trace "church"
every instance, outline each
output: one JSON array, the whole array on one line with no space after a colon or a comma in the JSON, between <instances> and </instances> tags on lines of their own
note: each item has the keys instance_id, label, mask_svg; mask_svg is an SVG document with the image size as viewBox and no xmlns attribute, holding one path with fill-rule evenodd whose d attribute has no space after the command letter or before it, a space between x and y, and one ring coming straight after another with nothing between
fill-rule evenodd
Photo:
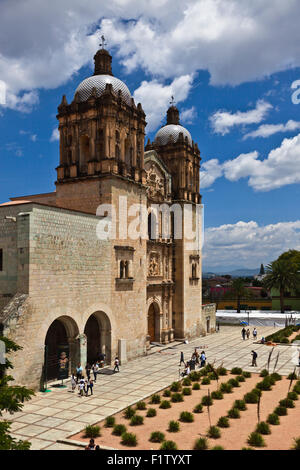
<instances>
[{"instance_id":1,"label":"church","mask_svg":"<svg viewBox=\"0 0 300 470\"><path fill-rule=\"evenodd\" d=\"M173 102L167 111L166 124L159 129L153 141L145 143L146 116L140 103L136 105L126 84L113 75L111 54L102 46L94 56L94 74L81 82L76 89L71 104L64 95L58 109L60 155L54 192L13 198L0 206L0 332L23 347L13 356L15 382L38 389L43 381L58 379L59 352L63 349L68 376L80 363L83 367L105 354L107 364L111 364L117 354L121 363L146 354L154 343L165 345L175 340L184 341L215 331L215 311L212 305L202 306L202 285L201 220L197 218L197 208L201 206L200 185L200 151L187 129L180 125L179 111ZM128 212L138 205L147 209L147 236L130 236ZM100 222L107 218L110 206L116 211L116 229L112 236L102 238L97 235ZM187 208L192 219L191 228L186 230L188 223L185 217L174 223L174 206L182 211ZM198 243L191 244L186 234L191 230L198 233ZM172 209L164 212L152 212L152 206ZM174 227L180 225L181 236L176 236ZM169 220L164 224L166 213ZM166 224L171 230L164 230Z\"/></svg>"}]
</instances>

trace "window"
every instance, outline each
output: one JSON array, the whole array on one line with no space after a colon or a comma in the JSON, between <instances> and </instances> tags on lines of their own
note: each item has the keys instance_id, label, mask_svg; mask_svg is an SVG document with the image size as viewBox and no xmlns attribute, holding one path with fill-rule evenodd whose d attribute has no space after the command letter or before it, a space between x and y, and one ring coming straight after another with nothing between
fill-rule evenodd
<instances>
[{"instance_id":1,"label":"window","mask_svg":"<svg viewBox=\"0 0 300 470\"><path fill-rule=\"evenodd\" d=\"M0 271L3 271L3 249L0 249Z\"/></svg>"}]
</instances>

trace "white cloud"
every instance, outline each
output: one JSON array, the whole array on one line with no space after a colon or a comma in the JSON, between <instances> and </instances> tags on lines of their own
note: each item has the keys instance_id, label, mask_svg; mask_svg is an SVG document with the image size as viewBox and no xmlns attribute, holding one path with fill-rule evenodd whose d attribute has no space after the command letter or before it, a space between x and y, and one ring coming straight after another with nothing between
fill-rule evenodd
<instances>
[{"instance_id":1,"label":"white cloud","mask_svg":"<svg viewBox=\"0 0 300 470\"><path fill-rule=\"evenodd\" d=\"M245 140L248 138L254 138L259 137L266 138L277 133L290 132L295 131L300 129L300 122L298 121L290 120L285 124L264 124L254 131L248 133L244 135L243 140Z\"/></svg>"},{"instance_id":2,"label":"white cloud","mask_svg":"<svg viewBox=\"0 0 300 470\"><path fill-rule=\"evenodd\" d=\"M209 160L202 165L202 169L200 173L200 186L205 189L213 184L217 178L223 176L230 181L237 181L242 178L248 178L248 185L257 191L268 191L291 184L300 183L300 134L290 139L285 138L280 146L270 151L267 158L260 160L259 153L255 151L240 155L233 159L221 163L216 159Z\"/></svg>"},{"instance_id":3,"label":"white cloud","mask_svg":"<svg viewBox=\"0 0 300 470\"><path fill-rule=\"evenodd\" d=\"M182 109L180 113L180 119L182 123L187 124L192 124L195 120L197 116L197 113L195 105L190 108L186 109Z\"/></svg>"},{"instance_id":4,"label":"white cloud","mask_svg":"<svg viewBox=\"0 0 300 470\"><path fill-rule=\"evenodd\" d=\"M59 140L60 137L59 132L57 128L54 128L51 135L50 140L50 142L60 141Z\"/></svg>"},{"instance_id":5,"label":"white cloud","mask_svg":"<svg viewBox=\"0 0 300 470\"><path fill-rule=\"evenodd\" d=\"M210 227L205 230L205 238L203 252L204 264L211 267L233 266L234 265L242 267L253 268L260 266L262 262L266 264L276 259L281 253L290 249L300 249L300 220L292 222L281 222L263 226L254 221L246 222L240 221L235 224L222 225L218 227Z\"/></svg>"},{"instance_id":6,"label":"white cloud","mask_svg":"<svg viewBox=\"0 0 300 470\"><path fill-rule=\"evenodd\" d=\"M172 80L176 77L190 75L201 69L208 70L211 75L211 83L215 85L234 84L263 78L269 74L300 65L300 36L299 19L300 5L297 0L251 0L163 0L112 0L108 2L93 0L86 2L79 0L54 0L50 2L9 0L3 0L1 4L0 31L0 77L7 87L7 106L21 111L30 110L33 95L24 95L40 88L55 88L64 83L85 64L90 63L99 42L94 30L101 23L102 30L108 37L109 48L115 45L118 58L129 72L141 68L152 77Z\"/></svg>"},{"instance_id":7,"label":"white cloud","mask_svg":"<svg viewBox=\"0 0 300 470\"><path fill-rule=\"evenodd\" d=\"M176 78L170 85L163 85L156 80L148 81L143 81L138 89L136 89L133 96L136 102L141 102L146 115L147 123L147 131L149 132L153 131L158 127L166 113L166 110L169 106L171 96L174 95L177 103L184 101L187 97L192 85L193 77L192 75L187 75Z\"/></svg>"},{"instance_id":8,"label":"white cloud","mask_svg":"<svg viewBox=\"0 0 300 470\"><path fill-rule=\"evenodd\" d=\"M211 124L214 132L224 135L230 132L233 127L247 125L255 123L259 123L265 119L268 113L273 106L269 103L263 100L259 100L256 104L256 108L244 112L238 111L235 113L220 110L213 114L210 118Z\"/></svg>"}]
</instances>

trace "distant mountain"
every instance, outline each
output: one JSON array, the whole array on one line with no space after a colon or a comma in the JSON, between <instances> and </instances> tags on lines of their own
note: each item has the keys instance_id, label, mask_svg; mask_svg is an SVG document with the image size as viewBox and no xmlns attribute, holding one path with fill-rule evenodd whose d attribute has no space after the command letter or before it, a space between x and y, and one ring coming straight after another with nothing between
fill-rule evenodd
<instances>
[{"instance_id":1,"label":"distant mountain","mask_svg":"<svg viewBox=\"0 0 300 470\"><path fill-rule=\"evenodd\" d=\"M259 268L255 269L239 268L240 269L236 269L229 271L224 270L220 270L213 272L203 272L203 278L210 278L216 276L214 275L220 276L225 275L227 274L232 276L233 277L252 277L258 274L260 270Z\"/></svg>"}]
</instances>

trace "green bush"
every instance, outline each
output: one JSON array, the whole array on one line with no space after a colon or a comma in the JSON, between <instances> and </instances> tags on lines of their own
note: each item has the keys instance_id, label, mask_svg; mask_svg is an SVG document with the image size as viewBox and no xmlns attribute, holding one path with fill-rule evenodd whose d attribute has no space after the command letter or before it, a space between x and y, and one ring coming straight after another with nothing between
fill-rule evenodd
<instances>
[{"instance_id":1,"label":"green bush","mask_svg":"<svg viewBox=\"0 0 300 470\"><path fill-rule=\"evenodd\" d=\"M223 393L232 393L232 388L233 388L231 384L227 383L222 383L220 386L220 391Z\"/></svg>"},{"instance_id":2,"label":"green bush","mask_svg":"<svg viewBox=\"0 0 300 470\"><path fill-rule=\"evenodd\" d=\"M211 397L214 399L220 400L223 399L223 393L219 390L215 390L217 391L213 391L211 394Z\"/></svg>"},{"instance_id":3,"label":"green bush","mask_svg":"<svg viewBox=\"0 0 300 470\"><path fill-rule=\"evenodd\" d=\"M166 397L171 397L171 390L168 389L164 391L163 396Z\"/></svg>"},{"instance_id":4,"label":"green bush","mask_svg":"<svg viewBox=\"0 0 300 470\"><path fill-rule=\"evenodd\" d=\"M144 421L144 420L143 416L138 415L134 415L134 417L133 415L130 421L130 425L132 426L135 426L142 425Z\"/></svg>"},{"instance_id":5,"label":"green bush","mask_svg":"<svg viewBox=\"0 0 300 470\"><path fill-rule=\"evenodd\" d=\"M295 405L293 400L288 398L285 399L281 400L280 399L279 404L280 406L288 408L295 408Z\"/></svg>"},{"instance_id":6,"label":"green bush","mask_svg":"<svg viewBox=\"0 0 300 470\"><path fill-rule=\"evenodd\" d=\"M233 408L228 411L228 417L232 419L239 419L240 417L240 412L237 408Z\"/></svg>"},{"instance_id":7,"label":"green bush","mask_svg":"<svg viewBox=\"0 0 300 470\"><path fill-rule=\"evenodd\" d=\"M182 391L183 395L188 396L186 395L191 395L192 393L192 392L191 388L185 387L184 387Z\"/></svg>"},{"instance_id":8,"label":"green bush","mask_svg":"<svg viewBox=\"0 0 300 470\"><path fill-rule=\"evenodd\" d=\"M247 378L251 378L252 375L251 372L245 371L243 371L241 375L243 375L247 380Z\"/></svg>"},{"instance_id":9,"label":"green bush","mask_svg":"<svg viewBox=\"0 0 300 470\"><path fill-rule=\"evenodd\" d=\"M221 417L220 417L218 421L217 426L221 428L226 428L230 427L230 423L228 417L223 416Z\"/></svg>"},{"instance_id":10,"label":"green bush","mask_svg":"<svg viewBox=\"0 0 300 470\"><path fill-rule=\"evenodd\" d=\"M221 446L214 446L214 447L210 449L216 451L220 450L224 450L225 449Z\"/></svg>"},{"instance_id":11,"label":"green bush","mask_svg":"<svg viewBox=\"0 0 300 470\"><path fill-rule=\"evenodd\" d=\"M126 426L122 424L115 424L113 428L112 434L118 436L120 436L126 432Z\"/></svg>"},{"instance_id":12,"label":"green bush","mask_svg":"<svg viewBox=\"0 0 300 470\"><path fill-rule=\"evenodd\" d=\"M215 374L215 372L211 372L208 374L208 378L210 378L210 380L217 380L219 378L218 374Z\"/></svg>"},{"instance_id":13,"label":"green bush","mask_svg":"<svg viewBox=\"0 0 300 470\"><path fill-rule=\"evenodd\" d=\"M273 413L269 414L269 415L267 419L267 423L273 425L279 425L280 423L279 417L276 413Z\"/></svg>"},{"instance_id":14,"label":"green bush","mask_svg":"<svg viewBox=\"0 0 300 470\"><path fill-rule=\"evenodd\" d=\"M192 413L186 411L182 411L184 412L181 412L180 417L180 421L190 423L194 421L194 417Z\"/></svg>"},{"instance_id":15,"label":"green bush","mask_svg":"<svg viewBox=\"0 0 300 470\"><path fill-rule=\"evenodd\" d=\"M234 408L236 408L241 411L245 411L247 408L245 400L235 400L233 407Z\"/></svg>"},{"instance_id":16,"label":"green bush","mask_svg":"<svg viewBox=\"0 0 300 470\"><path fill-rule=\"evenodd\" d=\"M275 381L279 381L282 380L282 376L276 372L275 372L271 374L271 376Z\"/></svg>"},{"instance_id":17,"label":"green bush","mask_svg":"<svg viewBox=\"0 0 300 470\"><path fill-rule=\"evenodd\" d=\"M265 379L261 382L257 383L256 388L262 391L270 391L272 387L271 386L271 385L270 381Z\"/></svg>"},{"instance_id":18,"label":"green bush","mask_svg":"<svg viewBox=\"0 0 300 470\"><path fill-rule=\"evenodd\" d=\"M128 407L127 407L124 413L124 417L127 419L130 419L135 415L136 411L130 406Z\"/></svg>"},{"instance_id":19,"label":"green bush","mask_svg":"<svg viewBox=\"0 0 300 470\"><path fill-rule=\"evenodd\" d=\"M294 438L294 443L292 449L293 450L298 450L299 452L300 448L300 437L296 438Z\"/></svg>"},{"instance_id":20,"label":"green bush","mask_svg":"<svg viewBox=\"0 0 300 470\"><path fill-rule=\"evenodd\" d=\"M260 390L256 388L255 388L251 391L259 397L263 394L262 393L261 390Z\"/></svg>"},{"instance_id":21,"label":"green bush","mask_svg":"<svg viewBox=\"0 0 300 470\"><path fill-rule=\"evenodd\" d=\"M137 439L136 435L132 433L125 432L122 434L122 438L121 443L124 445L131 447L135 447L137 444Z\"/></svg>"},{"instance_id":22,"label":"green bush","mask_svg":"<svg viewBox=\"0 0 300 470\"><path fill-rule=\"evenodd\" d=\"M244 372L243 371L242 369L238 367L235 367L231 369L231 374L236 375L240 375Z\"/></svg>"},{"instance_id":23,"label":"green bush","mask_svg":"<svg viewBox=\"0 0 300 470\"><path fill-rule=\"evenodd\" d=\"M245 378L243 375L240 375L236 377L236 380L239 382L245 382L246 379Z\"/></svg>"},{"instance_id":24,"label":"green bush","mask_svg":"<svg viewBox=\"0 0 300 470\"><path fill-rule=\"evenodd\" d=\"M215 439L217 439L221 437L221 433L219 428L216 426L212 426L207 430L208 437Z\"/></svg>"},{"instance_id":25,"label":"green bush","mask_svg":"<svg viewBox=\"0 0 300 470\"><path fill-rule=\"evenodd\" d=\"M294 373L290 373L287 378L289 380L297 380L297 374L293 372Z\"/></svg>"},{"instance_id":26,"label":"green bush","mask_svg":"<svg viewBox=\"0 0 300 470\"><path fill-rule=\"evenodd\" d=\"M293 392L289 392L287 396L289 399L294 400L298 400L298 394L296 392L292 391Z\"/></svg>"},{"instance_id":27,"label":"green bush","mask_svg":"<svg viewBox=\"0 0 300 470\"><path fill-rule=\"evenodd\" d=\"M208 406L213 404L213 400L211 396L207 395L206 395L202 397L202 401L201 402L203 406Z\"/></svg>"},{"instance_id":28,"label":"green bush","mask_svg":"<svg viewBox=\"0 0 300 470\"><path fill-rule=\"evenodd\" d=\"M231 378L227 383L231 385L233 386L231 387L239 387L240 385L238 380L236 379Z\"/></svg>"},{"instance_id":29,"label":"green bush","mask_svg":"<svg viewBox=\"0 0 300 470\"><path fill-rule=\"evenodd\" d=\"M136 405L136 409L139 410L145 410L146 408L146 403L143 401L139 401Z\"/></svg>"},{"instance_id":30,"label":"green bush","mask_svg":"<svg viewBox=\"0 0 300 470\"><path fill-rule=\"evenodd\" d=\"M153 404L159 404L161 402L161 398L160 395L156 394L154 394L151 396L150 403Z\"/></svg>"},{"instance_id":31,"label":"green bush","mask_svg":"<svg viewBox=\"0 0 300 470\"><path fill-rule=\"evenodd\" d=\"M267 369L263 369L260 374L260 377L265 377L269 375L269 373Z\"/></svg>"},{"instance_id":32,"label":"green bush","mask_svg":"<svg viewBox=\"0 0 300 470\"><path fill-rule=\"evenodd\" d=\"M180 393L173 393L171 399L171 401L175 403L178 402L183 402L184 400L183 395Z\"/></svg>"},{"instance_id":33,"label":"green bush","mask_svg":"<svg viewBox=\"0 0 300 470\"><path fill-rule=\"evenodd\" d=\"M100 430L100 426L94 425L88 425L85 427L84 436L84 437L93 438L99 437L101 435Z\"/></svg>"},{"instance_id":34,"label":"green bush","mask_svg":"<svg viewBox=\"0 0 300 470\"><path fill-rule=\"evenodd\" d=\"M249 445L253 446L254 447L263 447L266 445L262 435L256 432L252 432L249 436L247 441Z\"/></svg>"},{"instance_id":35,"label":"green bush","mask_svg":"<svg viewBox=\"0 0 300 470\"><path fill-rule=\"evenodd\" d=\"M160 405L159 408L163 409L167 409L171 408L171 402L168 400L163 400Z\"/></svg>"},{"instance_id":36,"label":"green bush","mask_svg":"<svg viewBox=\"0 0 300 470\"><path fill-rule=\"evenodd\" d=\"M181 383L179 382L173 382L170 387L170 390L173 392L178 392L180 391L182 387L181 388Z\"/></svg>"},{"instance_id":37,"label":"green bush","mask_svg":"<svg viewBox=\"0 0 300 470\"><path fill-rule=\"evenodd\" d=\"M195 382L192 387L193 390L200 390L200 384L196 382Z\"/></svg>"},{"instance_id":38,"label":"green bush","mask_svg":"<svg viewBox=\"0 0 300 470\"><path fill-rule=\"evenodd\" d=\"M191 382L190 378L187 377L183 379L182 383L185 387L190 386L191 386Z\"/></svg>"},{"instance_id":39,"label":"green bush","mask_svg":"<svg viewBox=\"0 0 300 470\"><path fill-rule=\"evenodd\" d=\"M161 446L160 449L161 450L177 450L177 444L175 442L171 441L164 441Z\"/></svg>"},{"instance_id":40,"label":"green bush","mask_svg":"<svg viewBox=\"0 0 300 470\"><path fill-rule=\"evenodd\" d=\"M112 416L110 416L106 418L105 421L105 425L103 425L107 428L112 427L114 427L115 423L115 418Z\"/></svg>"},{"instance_id":41,"label":"green bush","mask_svg":"<svg viewBox=\"0 0 300 470\"><path fill-rule=\"evenodd\" d=\"M149 408L147 412L146 417L154 417L158 414L157 413L156 409L152 408Z\"/></svg>"},{"instance_id":42,"label":"green bush","mask_svg":"<svg viewBox=\"0 0 300 470\"><path fill-rule=\"evenodd\" d=\"M279 406L274 409L274 413L278 415L279 416L284 416L288 414L287 409L285 406Z\"/></svg>"},{"instance_id":43,"label":"green bush","mask_svg":"<svg viewBox=\"0 0 300 470\"><path fill-rule=\"evenodd\" d=\"M265 435L271 434L271 432L269 424L267 422L261 421L263 422L258 423L256 428L256 432L260 434Z\"/></svg>"},{"instance_id":44,"label":"green bush","mask_svg":"<svg viewBox=\"0 0 300 470\"><path fill-rule=\"evenodd\" d=\"M192 371L189 376L190 380L194 382L199 381L200 377L200 373L196 371Z\"/></svg>"},{"instance_id":45,"label":"green bush","mask_svg":"<svg viewBox=\"0 0 300 470\"><path fill-rule=\"evenodd\" d=\"M293 387L293 391L297 393L299 396L300 394L300 385L298 384L297 384Z\"/></svg>"},{"instance_id":46,"label":"green bush","mask_svg":"<svg viewBox=\"0 0 300 470\"><path fill-rule=\"evenodd\" d=\"M207 385L211 383L211 381L209 377L205 377L203 378L201 383L203 384L201 385Z\"/></svg>"},{"instance_id":47,"label":"green bush","mask_svg":"<svg viewBox=\"0 0 300 470\"><path fill-rule=\"evenodd\" d=\"M218 372L219 376L223 376L227 375L227 371L226 368L222 367L220 367L217 369L217 374Z\"/></svg>"},{"instance_id":48,"label":"green bush","mask_svg":"<svg viewBox=\"0 0 300 470\"><path fill-rule=\"evenodd\" d=\"M199 404L195 406L193 412L196 413L202 413L203 411L203 405L201 404Z\"/></svg>"},{"instance_id":49,"label":"green bush","mask_svg":"<svg viewBox=\"0 0 300 470\"><path fill-rule=\"evenodd\" d=\"M171 432L179 432L180 428L180 423L177 421L172 420L172 421L169 422L168 431Z\"/></svg>"},{"instance_id":50,"label":"green bush","mask_svg":"<svg viewBox=\"0 0 300 470\"><path fill-rule=\"evenodd\" d=\"M194 450L208 450L208 442L207 438L200 438L196 440L194 446Z\"/></svg>"},{"instance_id":51,"label":"green bush","mask_svg":"<svg viewBox=\"0 0 300 470\"><path fill-rule=\"evenodd\" d=\"M165 437L164 433L163 433L159 431L154 431L156 432L152 432L149 440L152 442L156 443L160 443L164 441Z\"/></svg>"}]
</instances>

